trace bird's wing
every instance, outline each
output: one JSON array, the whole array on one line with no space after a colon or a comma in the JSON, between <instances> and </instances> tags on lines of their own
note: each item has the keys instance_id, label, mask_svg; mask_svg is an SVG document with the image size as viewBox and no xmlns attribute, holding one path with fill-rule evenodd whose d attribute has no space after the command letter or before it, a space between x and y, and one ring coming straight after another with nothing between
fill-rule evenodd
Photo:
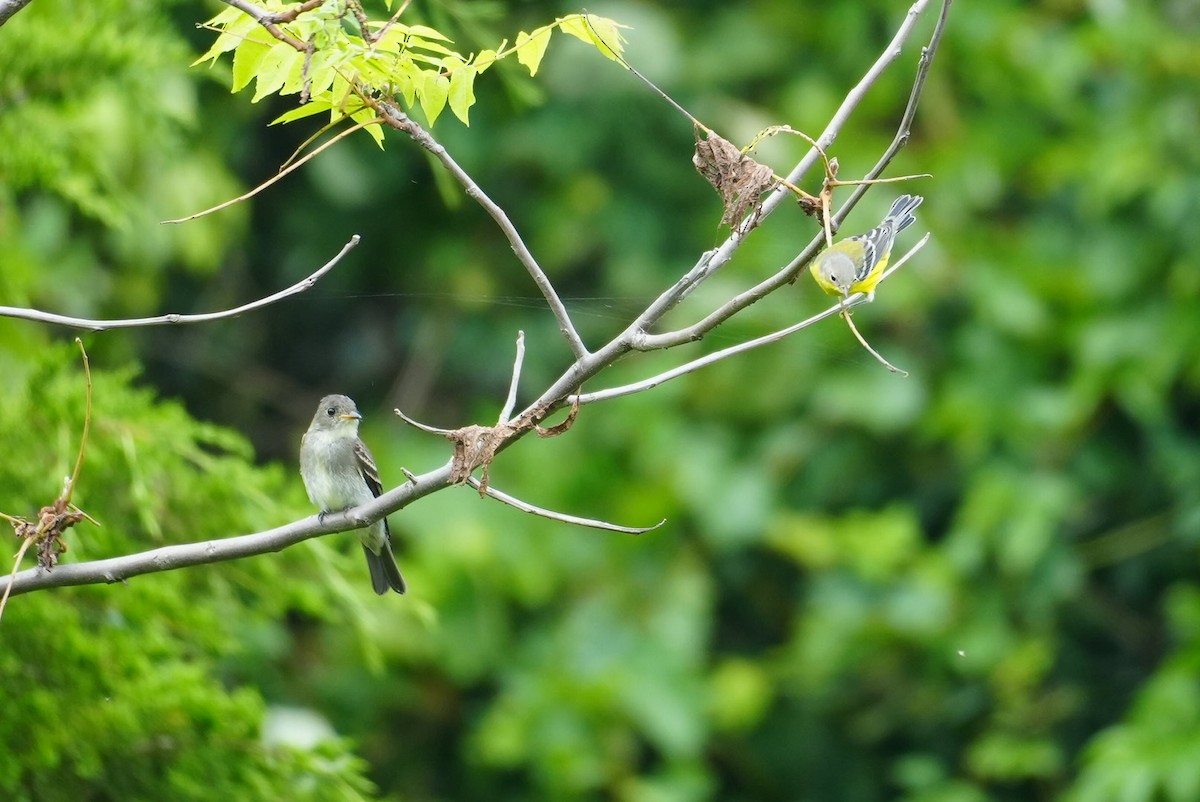
<instances>
[{"instance_id":1,"label":"bird's wing","mask_svg":"<svg viewBox=\"0 0 1200 802\"><path fill-rule=\"evenodd\" d=\"M354 446L354 452L361 475L373 496L378 497L383 492L383 488L377 466L370 451L361 439L356 439ZM383 520L384 534L390 542L390 528L386 516Z\"/></svg>"},{"instance_id":2,"label":"bird's wing","mask_svg":"<svg viewBox=\"0 0 1200 802\"><path fill-rule=\"evenodd\" d=\"M383 489L377 466L368 448L360 439L355 441L354 450L360 472L373 496L377 497L381 494Z\"/></svg>"},{"instance_id":3,"label":"bird's wing","mask_svg":"<svg viewBox=\"0 0 1200 802\"><path fill-rule=\"evenodd\" d=\"M889 255L892 244L897 233L893 223L890 219L866 233L855 238L861 242L864 254L856 275L856 280L862 280L869 276L881 259Z\"/></svg>"}]
</instances>

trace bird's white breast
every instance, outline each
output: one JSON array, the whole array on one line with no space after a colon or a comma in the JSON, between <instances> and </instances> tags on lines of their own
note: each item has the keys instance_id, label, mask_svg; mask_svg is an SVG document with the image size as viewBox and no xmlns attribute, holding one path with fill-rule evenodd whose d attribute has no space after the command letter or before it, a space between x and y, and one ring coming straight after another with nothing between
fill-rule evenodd
<instances>
[{"instance_id":1,"label":"bird's white breast","mask_svg":"<svg viewBox=\"0 0 1200 802\"><path fill-rule=\"evenodd\" d=\"M369 501L373 496L357 468L357 464L353 454L353 438L325 431L306 433L302 447L309 452L309 459L302 460L301 473L310 500L324 511L337 511Z\"/></svg>"}]
</instances>

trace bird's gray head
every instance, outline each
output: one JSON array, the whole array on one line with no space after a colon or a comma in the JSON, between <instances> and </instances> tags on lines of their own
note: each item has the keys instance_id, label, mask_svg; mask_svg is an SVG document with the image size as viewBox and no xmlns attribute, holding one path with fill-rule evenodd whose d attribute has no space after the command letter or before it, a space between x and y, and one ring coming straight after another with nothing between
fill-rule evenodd
<instances>
[{"instance_id":1,"label":"bird's gray head","mask_svg":"<svg viewBox=\"0 0 1200 802\"><path fill-rule=\"evenodd\" d=\"M357 436L358 425L362 416L358 411L354 401L345 395L327 395L319 403L310 428L312 430L323 430L340 433L344 433L348 436Z\"/></svg>"},{"instance_id":2,"label":"bird's gray head","mask_svg":"<svg viewBox=\"0 0 1200 802\"><path fill-rule=\"evenodd\" d=\"M820 266L820 270L825 278L839 290L842 295L847 295L856 277L856 267L854 261L847 255L839 252L829 253Z\"/></svg>"}]
</instances>

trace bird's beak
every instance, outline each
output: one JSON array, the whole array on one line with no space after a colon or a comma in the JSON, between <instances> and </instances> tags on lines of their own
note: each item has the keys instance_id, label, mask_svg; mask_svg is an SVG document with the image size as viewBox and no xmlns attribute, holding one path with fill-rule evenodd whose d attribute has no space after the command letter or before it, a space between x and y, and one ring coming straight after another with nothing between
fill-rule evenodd
<instances>
[{"instance_id":1,"label":"bird's beak","mask_svg":"<svg viewBox=\"0 0 1200 802\"><path fill-rule=\"evenodd\" d=\"M346 420L361 420L362 416L357 413L344 413L337 416L341 419Z\"/></svg>"}]
</instances>

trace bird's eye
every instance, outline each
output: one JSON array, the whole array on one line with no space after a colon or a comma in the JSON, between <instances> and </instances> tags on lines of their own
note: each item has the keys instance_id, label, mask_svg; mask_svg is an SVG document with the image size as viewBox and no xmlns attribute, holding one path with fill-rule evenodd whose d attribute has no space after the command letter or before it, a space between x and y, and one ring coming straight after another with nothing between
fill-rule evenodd
<instances>
[{"instance_id":1,"label":"bird's eye","mask_svg":"<svg viewBox=\"0 0 1200 802\"><path fill-rule=\"evenodd\" d=\"M336 411L335 407L330 407L326 409L326 413L329 417L333 417L334 416Z\"/></svg>"}]
</instances>

